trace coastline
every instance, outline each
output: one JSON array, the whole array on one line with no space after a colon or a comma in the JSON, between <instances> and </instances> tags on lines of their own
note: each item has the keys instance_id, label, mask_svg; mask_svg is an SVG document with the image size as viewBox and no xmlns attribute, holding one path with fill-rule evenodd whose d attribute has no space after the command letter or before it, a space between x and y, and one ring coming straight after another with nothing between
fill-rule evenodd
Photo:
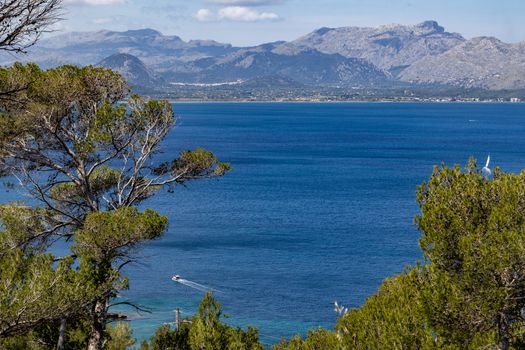
<instances>
[{"instance_id":1,"label":"coastline","mask_svg":"<svg viewBox=\"0 0 525 350\"><path fill-rule=\"evenodd\" d=\"M525 101L507 101L485 100L478 101L462 100L396 100L322 100L207 100L197 99L193 100L189 99L172 99L154 96L148 96L149 98L164 99L173 104L196 103L194 104L202 103L215 104L230 103L278 103L316 104L348 104L352 103L359 104L386 104L390 103L395 104L404 104L402 103L411 104L423 103L448 104L524 104Z\"/></svg>"}]
</instances>

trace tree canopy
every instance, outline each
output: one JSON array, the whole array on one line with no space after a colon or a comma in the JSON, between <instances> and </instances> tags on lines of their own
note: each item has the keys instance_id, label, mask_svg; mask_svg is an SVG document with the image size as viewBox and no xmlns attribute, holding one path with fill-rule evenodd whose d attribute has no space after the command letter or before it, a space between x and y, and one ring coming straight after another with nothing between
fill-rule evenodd
<instances>
[{"instance_id":1,"label":"tree canopy","mask_svg":"<svg viewBox=\"0 0 525 350\"><path fill-rule=\"evenodd\" d=\"M505 173L496 168L490 180L477 169L475 160L471 159L465 169L457 165L453 167L436 166L430 178L417 189L417 201L422 211L414 219L421 232L420 244L425 260L401 274L385 280L376 294L367 299L365 304L344 314L338 321L333 333L322 330L308 332L306 339L295 337L276 346L275 350L342 349L520 349L525 346L524 332L525 280L525 171L519 174Z\"/></svg>"},{"instance_id":2,"label":"tree canopy","mask_svg":"<svg viewBox=\"0 0 525 350\"><path fill-rule=\"evenodd\" d=\"M428 264L428 270L425 276L424 300L431 325L444 337L468 347L479 335L495 333L501 349L508 349L511 344L521 344L523 340L522 329L524 325L525 289L525 172L518 174L504 173L496 169L493 180L488 180L477 171L475 163L472 159L464 172L459 166L435 168L429 180L419 187L417 197L421 212L416 221L422 233L420 244Z\"/></svg>"},{"instance_id":3,"label":"tree canopy","mask_svg":"<svg viewBox=\"0 0 525 350\"><path fill-rule=\"evenodd\" d=\"M46 271L50 278L71 278L82 285L82 292L76 300L80 310L86 310L84 317L91 320L91 334L89 340L89 349L100 349L103 345L110 301L119 291L128 287L128 280L122 276L122 267L135 259L137 250L143 242L158 238L167 230L167 219L151 209L140 212L134 207L162 190L194 180L220 177L230 169L228 164L219 162L212 153L203 149L183 150L177 155L168 155L168 161L160 161L161 143L175 125L173 109L167 101L150 100L136 95L129 96L129 87L120 75L104 68L64 66L44 71L34 65L16 64L8 68L0 68L0 172L11 179L31 197L32 208L23 203L14 203L5 209L2 219L6 224L7 232L0 240L5 241L13 252L18 250L25 258L24 263ZM55 258L46 251L58 239L73 240L70 257ZM24 274L20 265L14 266L16 260L4 259L6 271L18 271L21 279L30 286L39 281L32 270ZM57 304L55 310L59 310L70 289L64 289L64 293L50 296ZM10 312L18 313L22 307L12 303ZM64 311L61 315L62 322L73 316ZM56 312L43 317L50 320L60 313ZM42 280L42 286L49 284L51 280Z\"/></svg>"},{"instance_id":4,"label":"tree canopy","mask_svg":"<svg viewBox=\"0 0 525 350\"><path fill-rule=\"evenodd\" d=\"M253 327L249 327L245 330L230 326L224 322L224 317L220 303L214 298L211 292L207 292L199 305L198 313L190 319L185 319L182 324L179 330L173 330L168 326L161 326L149 342L144 342L140 345L142 350L225 350L264 350L263 346L259 341L259 335L257 330Z\"/></svg>"},{"instance_id":5,"label":"tree canopy","mask_svg":"<svg viewBox=\"0 0 525 350\"><path fill-rule=\"evenodd\" d=\"M5 205L0 208L0 223L3 228L0 233L0 338L20 334L38 326L69 316L80 314L87 311L79 301L87 299L83 284L71 267L74 259L70 258L60 261L56 266L53 255L42 252L37 241L32 240L35 226L40 224L37 216L35 220L33 209Z\"/></svg>"}]
</instances>

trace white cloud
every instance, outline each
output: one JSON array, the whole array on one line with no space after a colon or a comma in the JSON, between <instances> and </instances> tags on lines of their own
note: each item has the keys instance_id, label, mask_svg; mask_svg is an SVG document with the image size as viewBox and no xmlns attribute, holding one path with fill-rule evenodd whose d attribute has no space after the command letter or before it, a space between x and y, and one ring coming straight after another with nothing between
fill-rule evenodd
<instances>
[{"instance_id":1,"label":"white cloud","mask_svg":"<svg viewBox=\"0 0 525 350\"><path fill-rule=\"evenodd\" d=\"M208 9L201 9L193 16L199 21L204 22L208 22L216 20L217 18L216 14L212 11Z\"/></svg>"},{"instance_id":2,"label":"white cloud","mask_svg":"<svg viewBox=\"0 0 525 350\"><path fill-rule=\"evenodd\" d=\"M225 20L245 22L268 21L273 21L281 19L276 13L270 12L260 12L247 7L237 6L230 6L221 9L216 13L211 10L207 9L201 9L193 16L198 20L204 22Z\"/></svg>"},{"instance_id":3,"label":"white cloud","mask_svg":"<svg viewBox=\"0 0 525 350\"><path fill-rule=\"evenodd\" d=\"M110 5L121 4L125 2L125 0L65 0L64 3L67 4L76 5L97 6Z\"/></svg>"},{"instance_id":4,"label":"white cloud","mask_svg":"<svg viewBox=\"0 0 525 350\"><path fill-rule=\"evenodd\" d=\"M208 4L209 3L232 6L258 6L271 5L280 4L284 3L284 0L207 0Z\"/></svg>"},{"instance_id":5,"label":"white cloud","mask_svg":"<svg viewBox=\"0 0 525 350\"><path fill-rule=\"evenodd\" d=\"M226 7L219 10L218 15L219 19L225 19L235 21L242 21L249 22L271 20L276 20L280 18L277 14L270 12L259 12L255 10L246 7L236 6L229 6L231 7Z\"/></svg>"}]
</instances>

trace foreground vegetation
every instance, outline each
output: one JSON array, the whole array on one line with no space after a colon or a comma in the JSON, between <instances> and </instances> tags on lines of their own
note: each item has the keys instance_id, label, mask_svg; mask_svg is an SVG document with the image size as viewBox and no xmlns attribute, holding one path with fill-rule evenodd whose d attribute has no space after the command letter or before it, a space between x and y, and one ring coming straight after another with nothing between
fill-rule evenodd
<instances>
[{"instance_id":1,"label":"foreground vegetation","mask_svg":"<svg viewBox=\"0 0 525 350\"><path fill-rule=\"evenodd\" d=\"M452 168L443 166L435 169L429 180L418 188L417 197L422 212L415 220L422 233L420 243L425 259L424 263L407 269L404 273L386 280L375 295L369 298L363 306L347 313L338 321L334 332L318 331L309 333L306 339L295 338L288 342L283 342L274 349L511 349L522 349L525 345L524 320L523 315L525 299L525 174L505 174L496 169L493 180L489 180L478 172L475 162L471 160L463 172L458 165Z\"/></svg>"},{"instance_id":2,"label":"foreground vegetation","mask_svg":"<svg viewBox=\"0 0 525 350\"><path fill-rule=\"evenodd\" d=\"M183 152L171 161L159 163L152 158L175 121L169 103L130 96L126 105L119 102L130 93L120 75L101 68L65 66L45 71L34 65L18 65L0 70L0 169L3 176L31 196L31 202L4 203L0 208L0 349L125 349L131 347L145 349L262 349L257 330L232 328L223 322L220 306L210 293L206 295L197 314L178 329L162 326L148 342L136 344L128 324L116 322L122 316L111 312L117 292L130 287L130 281L122 274L122 267L135 259L142 243L160 237L167 229L168 219L151 209L139 211L136 206L160 191L192 180L224 176L230 165L219 162L212 153L201 149ZM417 200L421 210L415 221L421 232L420 244L425 260L388 279L360 308L342 311L334 330L311 330L304 339L298 336L274 345L274 350L295 349L516 349L525 347L525 174L507 174L496 169L490 179L480 173L473 159L465 168L440 166L417 190ZM56 241L69 242L70 254L56 257L50 252Z\"/></svg>"},{"instance_id":3,"label":"foreground vegetation","mask_svg":"<svg viewBox=\"0 0 525 350\"><path fill-rule=\"evenodd\" d=\"M139 211L136 206L162 190L194 180L223 176L229 169L229 165L219 162L211 152L201 149L181 152L177 158L161 163L152 158L160 149L160 144L173 126L175 121L171 105L165 101L146 100L139 96L131 96L125 105L118 102L129 95L129 88L121 76L105 69L89 67L83 68L68 66L42 71L37 66L16 64L0 71L0 172L29 196L31 205L23 202L7 203L0 207L1 228L0 240L0 339L18 336L45 327L57 325L55 342L60 349L65 345L67 332L85 325L89 328L88 349L102 349L106 335L106 325L119 316L110 313L113 299L119 291L128 288L128 282L121 269L134 260L141 243L160 237L167 229L168 219L151 209ZM70 255L58 257L49 252L57 241L69 242Z\"/></svg>"},{"instance_id":4,"label":"foreground vegetation","mask_svg":"<svg viewBox=\"0 0 525 350\"><path fill-rule=\"evenodd\" d=\"M219 304L210 293L206 294L196 315L183 323L178 330L163 325L150 340L137 345L128 324L117 321L122 317L112 311L117 293L130 287L131 283L121 269L136 258L142 244L161 237L168 227L168 219L152 209L140 210L136 207L162 190L194 180L221 177L229 171L229 165L218 161L211 152L201 149L181 152L177 157L160 163L153 156L159 152L161 142L175 124L170 103L129 95L129 88L120 75L101 68L65 66L45 71L34 65L16 65L0 69L0 174L10 188L22 189L29 200L1 204L0 209L0 349L122 349L131 348L154 350L262 349L256 329L249 327L244 330L226 324ZM417 199L422 212L414 219L421 232L420 244L425 260L384 281L375 295L371 296L362 307L350 310L340 308L341 316L333 330L312 330L304 338L297 336L274 345L273 350L357 349L525 349L525 174L507 174L496 169L493 178L483 176L472 159L464 170L459 167L436 166L430 179L417 189ZM0 3L0 50L21 52L36 41L41 33L58 19L61 0L14 0ZM69 250L63 257L51 253L56 242L65 242ZM141 307L125 301L131 307Z\"/></svg>"}]
</instances>

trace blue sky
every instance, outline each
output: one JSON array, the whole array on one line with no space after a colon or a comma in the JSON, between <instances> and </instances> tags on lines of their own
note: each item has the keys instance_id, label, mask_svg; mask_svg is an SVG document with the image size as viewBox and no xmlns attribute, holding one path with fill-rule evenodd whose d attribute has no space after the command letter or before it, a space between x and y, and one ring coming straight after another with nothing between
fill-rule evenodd
<instances>
[{"instance_id":1,"label":"blue sky","mask_svg":"<svg viewBox=\"0 0 525 350\"><path fill-rule=\"evenodd\" d=\"M248 45L279 40L292 40L319 27L360 26L375 26L392 23L415 24L430 19L437 20L447 31L458 32L469 38L482 35L495 36L507 42L516 42L525 40L525 0L325 0L65 0L64 19L59 25L59 31L90 31L103 29L120 30L146 28L154 28L166 34L178 35L185 39L212 39L237 45Z\"/></svg>"}]
</instances>

